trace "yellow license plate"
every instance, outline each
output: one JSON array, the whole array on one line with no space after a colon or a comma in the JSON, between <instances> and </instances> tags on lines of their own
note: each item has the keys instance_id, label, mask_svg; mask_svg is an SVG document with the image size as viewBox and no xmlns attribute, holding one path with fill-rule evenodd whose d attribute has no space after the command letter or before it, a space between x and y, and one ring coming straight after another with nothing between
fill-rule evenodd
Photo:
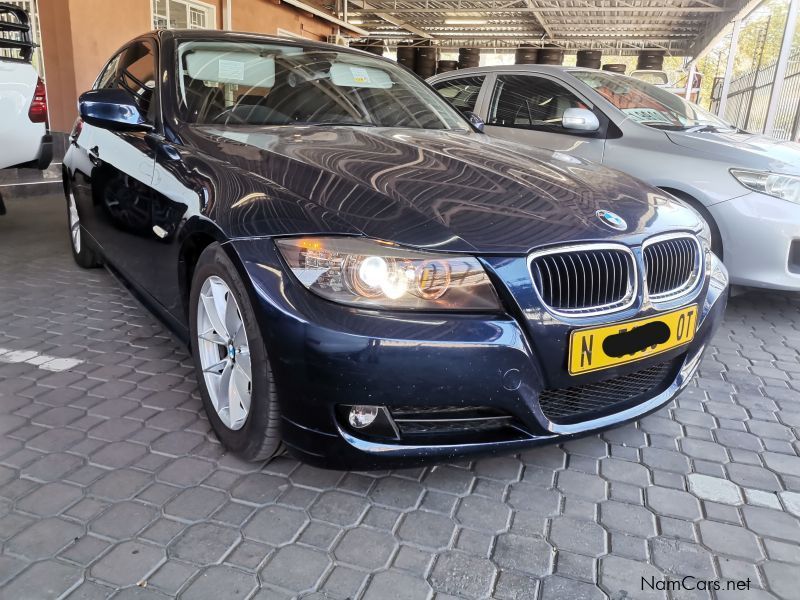
<instances>
[{"instance_id":1,"label":"yellow license plate","mask_svg":"<svg viewBox=\"0 0 800 600\"><path fill-rule=\"evenodd\" d=\"M614 324L607 326L575 330L571 333L568 363L569 374L574 375L609 368L643 359L689 343L694 337L697 325L697 306L690 306L682 309L648 318Z\"/></svg>"}]
</instances>

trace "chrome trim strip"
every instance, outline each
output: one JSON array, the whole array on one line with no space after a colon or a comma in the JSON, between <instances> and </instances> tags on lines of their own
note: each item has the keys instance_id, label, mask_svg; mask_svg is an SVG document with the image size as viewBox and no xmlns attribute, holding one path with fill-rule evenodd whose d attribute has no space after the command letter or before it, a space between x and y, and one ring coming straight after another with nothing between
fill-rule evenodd
<instances>
[{"instance_id":1,"label":"chrome trim strip","mask_svg":"<svg viewBox=\"0 0 800 600\"><path fill-rule=\"evenodd\" d=\"M618 312L631 307L637 301L638 287L638 263L631 248L621 243L587 243L582 244L554 247L530 253L527 258L527 270L537 297L543 306L551 313L556 316L573 318L578 317L590 317ZM557 309L548 305L543 298L537 286L532 270L533 261L543 256L601 250L622 251L629 259L629 273L626 292L622 300L616 302L585 309ZM613 265L614 279L616 281L617 265Z\"/></svg>"},{"instance_id":2,"label":"chrome trim strip","mask_svg":"<svg viewBox=\"0 0 800 600\"><path fill-rule=\"evenodd\" d=\"M658 234L645 240L642 244L641 248L644 273L642 278L646 297L653 303L666 302L690 294L697 287L703 276L705 259L702 245L696 236L690 233L679 232L675 233ZM695 262L693 269L693 277L679 286L666 292L655 294L650 294L649 287L649 275L646 271L645 248L660 242L680 239L688 240L694 244L696 249ZM665 270L661 269L663 275Z\"/></svg>"}]
</instances>

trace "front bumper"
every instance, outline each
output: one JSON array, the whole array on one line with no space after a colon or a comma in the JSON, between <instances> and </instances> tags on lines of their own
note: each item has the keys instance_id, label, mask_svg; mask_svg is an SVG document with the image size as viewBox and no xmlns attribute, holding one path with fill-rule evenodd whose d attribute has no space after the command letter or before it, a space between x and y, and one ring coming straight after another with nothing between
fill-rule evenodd
<instances>
[{"instance_id":1,"label":"front bumper","mask_svg":"<svg viewBox=\"0 0 800 600\"><path fill-rule=\"evenodd\" d=\"M588 384L633 373L657 363L669 363L668 376L647 395L581 421L552 421L542 409L540 399L546 389L566 387L564 369L569 323L534 323L534 336L524 314L509 306L508 314L476 315L385 313L343 307L314 297L285 272L269 240L234 241L225 246L238 260L243 276L253 282L251 298L265 338L281 406L283 440L292 453L307 462L328 468L363 469L410 466L478 454L503 453L592 433L636 419L665 405L689 383L723 314L727 296L727 275L716 257L710 254L705 281L685 304L696 303L699 308L698 328L692 343L659 356L575 379L570 385ZM426 411L446 406L487 407L512 419L502 431L478 432L452 439L446 435L380 439L351 430L341 413L342 407L361 404L385 406L390 412L412 405ZM557 358L546 348L560 338L564 349ZM660 309L645 307L638 314L656 314ZM547 344L539 344L541 334L548 336ZM716 280L708 275L716 270Z\"/></svg>"},{"instance_id":2,"label":"front bumper","mask_svg":"<svg viewBox=\"0 0 800 600\"><path fill-rule=\"evenodd\" d=\"M763 194L754 192L707 207L719 227L722 238L725 263L729 271L732 284L783 290L800 291L800 205Z\"/></svg>"}]
</instances>

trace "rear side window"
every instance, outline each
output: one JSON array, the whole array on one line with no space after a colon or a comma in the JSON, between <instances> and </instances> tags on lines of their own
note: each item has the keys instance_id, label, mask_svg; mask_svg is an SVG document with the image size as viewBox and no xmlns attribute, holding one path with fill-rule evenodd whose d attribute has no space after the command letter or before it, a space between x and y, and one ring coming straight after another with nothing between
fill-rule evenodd
<instances>
[{"instance_id":1,"label":"rear side window","mask_svg":"<svg viewBox=\"0 0 800 600\"><path fill-rule=\"evenodd\" d=\"M570 108L587 108L586 104L567 88L550 79L527 75L499 75L496 80L487 125L531 129L538 129L566 133L561 124L564 111Z\"/></svg>"},{"instance_id":2,"label":"rear side window","mask_svg":"<svg viewBox=\"0 0 800 600\"><path fill-rule=\"evenodd\" d=\"M439 93L453 104L453 105L462 112L467 111L474 112L478 97L485 77L483 76L474 76L470 77L456 78L434 83L433 86Z\"/></svg>"}]
</instances>

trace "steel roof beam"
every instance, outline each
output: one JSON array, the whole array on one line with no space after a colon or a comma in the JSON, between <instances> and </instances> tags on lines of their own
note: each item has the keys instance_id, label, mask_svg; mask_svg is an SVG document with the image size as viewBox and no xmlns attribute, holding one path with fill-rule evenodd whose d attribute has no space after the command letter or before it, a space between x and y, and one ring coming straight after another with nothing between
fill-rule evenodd
<instances>
[{"instance_id":1,"label":"steel roof beam","mask_svg":"<svg viewBox=\"0 0 800 600\"><path fill-rule=\"evenodd\" d=\"M494 8L490 6L474 8L402 8L382 7L369 10L359 10L351 12L349 16L363 16L382 12L394 15L405 14L438 14L450 16L471 16L498 13L557 13L561 14L568 13L644 13L651 12L660 15L666 13L682 14L687 13L699 14L732 12L736 8L710 7L706 6L696 7L658 6L576 6L518 7ZM761 0L755 0L756 4Z\"/></svg>"},{"instance_id":2,"label":"steel roof beam","mask_svg":"<svg viewBox=\"0 0 800 600\"><path fill-rule=\"evenodd\" d=\"M401 19L385 12L374 12L374 14L383 20L396 26L406 30L413 34L426 39L431 39L434 37L427 32L413 25L408 23ZM378 11L381 9L378 9L361 0L361 1L353 3L361 6L362 10L369 10ZM352 0L344 0L345 5ZM350 12L350 16L352 17L354 13Z\"/></svg>"},{"instance_id":3,"label":"steel roof beam","mask_svg":"<svg viewBox=\"0 0 800 600\"><path fill-rule=\"evenodd\" d=\"M553 33L548 24L545 20L541 13L537 10L532 10L530 13L539 24L549 38L553 38ZM533 9L537 9L534 5L532 0L526 0L527 7Z\"/></svg>"},{"instance_id":4,"label":"steel roof beam","mask_svg":"<svg viewBox=\"0 0 800 600\"><path fill-rule=\"evenodd\" d=\"M706 33L700 36L687 48L688 56L692 56L695 61L701 59L726 33L730 24L737 20L741 20L756 8L763 0L734 0L731 4L731 9L736 14L717 15L712 18L706 27Z\"/></svg>"}]
</instances>

